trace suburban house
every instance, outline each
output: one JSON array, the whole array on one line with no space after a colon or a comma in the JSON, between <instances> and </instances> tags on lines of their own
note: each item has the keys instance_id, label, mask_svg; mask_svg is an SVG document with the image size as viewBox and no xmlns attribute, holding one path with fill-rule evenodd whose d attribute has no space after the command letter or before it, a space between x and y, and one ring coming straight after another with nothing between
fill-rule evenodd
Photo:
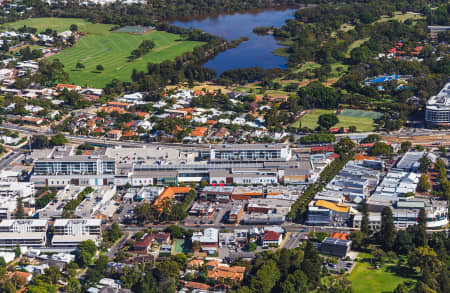
<instances>
[{"instance_id":1,"label":"suburban house","mask_svg":"<svg viewBox=\"0 0 450 293\"><path fill-rule=\"evenodd\" d=\"M263 247L280 246L282 241L282 236L280 233L273 231L265 231L261 238Z\"/></svg>"}]
</instances>

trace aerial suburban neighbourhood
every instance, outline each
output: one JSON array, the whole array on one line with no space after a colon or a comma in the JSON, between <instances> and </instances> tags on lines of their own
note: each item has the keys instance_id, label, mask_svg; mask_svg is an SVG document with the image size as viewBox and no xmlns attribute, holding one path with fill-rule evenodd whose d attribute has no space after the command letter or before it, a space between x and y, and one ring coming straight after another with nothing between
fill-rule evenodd
<instances>
[{"instance_id":1,"label":"aerial suburban neighbourhood","mask_svg":"<svg viewBox=\"0 0 450 293\"><path fill-rule=\"evenodd\" d=\"M0 293L192 293L293 293L297 292L338 293L450 293L450 253L449 212L450 188L450 4L442 0L407 1L225 0L196 1L93 0L79 1L39 0L0 0Z\"/></svg>"}]
</instances>

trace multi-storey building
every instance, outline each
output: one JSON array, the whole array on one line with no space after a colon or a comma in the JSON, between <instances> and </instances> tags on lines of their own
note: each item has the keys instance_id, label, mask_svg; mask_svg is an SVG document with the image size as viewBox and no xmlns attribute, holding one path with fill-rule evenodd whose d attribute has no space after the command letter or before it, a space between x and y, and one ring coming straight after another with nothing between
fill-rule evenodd
<instances>
[{"instance_id":1,"label":"multi-storey building","mask_svg":"<svg viewBox=\"0 0 450 293\"><path fill-rule=\"evenodd\" d=\"M114 181L115 173L115 160L101 154L79 155L75 155L73 148L67 147L56 147L45 157L38 158L34 163L34 171L31 180L39 187L48 186L63 187L69 184L89 186L107 185Z\"/></svg>"},{"instance_id":2,"label":"multi-storey building","mask_svg":"<svg viewBox=\"0 0 450 293\"><path fill-rule=\"evenodd\" d=\"M427 102L425 114L425 123L431 126L450 126L450 83L449 81L437 95L430 98Z\"/></svg>"},{"instance_id":3,"label":"multi-storey building","mask_svg":"<svg viewBox=\"0 0 450 293\"><path fill-rule=\"evenodd\" d=\"M0 247L13 247L17 245L30 246L37 247L41 247L45 246L46 242L46 233L48 226L47 220L40 220L22 219L20 220L3 220L0 224Z\"/></svg>"},{"instance_id":4,"label":"multi-storey building","mask_svg":"<svg viewBox=\"0 0 450 293\"><path fill-rule=\"evenodd\" d=\"M92 240L97 246L100 243L102 232L100 219L57 219L54 224L54 235L52 241L52 245L55 246L71 247L76 246L81 242L88 240Z\"/></svg>"},{"instance_id":5,"label":"multi-storey building","mask_svg":"<svg viewBox=\"0 0 450 293\"><path fill-rule=\"evenodd\" d=\"M287 161L291 159L292 154L289 145L285 144L246 144L244 145L215 145L211 146L210 153L210 160L214 162L223 161L237 161L244 162L267 161Z\"/></svg>"}]
</instances>

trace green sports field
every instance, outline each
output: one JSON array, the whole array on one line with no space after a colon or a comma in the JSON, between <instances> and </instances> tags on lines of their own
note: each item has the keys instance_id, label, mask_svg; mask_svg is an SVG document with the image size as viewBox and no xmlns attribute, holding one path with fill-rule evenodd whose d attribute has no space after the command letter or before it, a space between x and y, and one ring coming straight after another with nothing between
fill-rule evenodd
<instances>
[{"instance_id":1,"label":"green sports field","mask_svg":"<svg viewBox=\"0 0 450 293\"><path fill-rule=\"evenodd\" d=\"M364 262L362 263L358 263L348 278L352 283L352 287L355 293L375 292L373 293L382 292L391 292L400 284L404 282L415 282L414 279L407 277L407 269L405 268L394 265L385 265L378 269L369 269L369 263Z\"/></svg>"},{"instance_id":2,"label":"green sports field","mask_svg":"<svg viewBox=\"0 0 450 293\"><path fill-rule=\"evenodd\" d=\"M68 30L71 24L78 24L79 31L86 32L86 36L81 37L73 47L65 49L59 53L51 57L50 60L58 58L64 65L66 70L69 74L71 83L77 84L82 86L103 87L114 78L124 81L130 81L133 69L141 70L145 71L148 63L159 63L166 60L172 60L186 52L191 51L197 46L201 45L204 43L183 40L177 35L161 31L154 31L140 35L116 32L109 31L114 27L112 25L102 24L93 24L83 20L78 19L48 18L37 18L17 22L12 24L5 25L5 27L20 27L24 25L37 28L38 31L50 28L59 31L64 31ZM131 62L128 61L131 51L137 48L143 40L149 40L153 40L156 46L151 52ZM96 65L101 65L105 68L101 73L96 70ZM80 70L76 69L77 62L82 64L86 67Z\"/></svg>"},{"instance_id":3,"label":"green sports field","mask_svg":"<svg viewBox=\"0 0 450 293\"><path fill-rule=\"evenodd\" d=\"M355 126L357 130L363 132L372 131L375 126L374 119L376 119L379 113L367 111L353 110L343 110L338 116L339 121L338 125L333 126L338 128L343 127L347 129L351 126ZM292 126L298 128L301 121L301 127L307 127L311 129L314 129L318 127L317 123L320 115L325 114L332 113L336 112L333 110L328 110L316 109L302 117L299 121L295 122Z\"/></svg>"}]
</instances>

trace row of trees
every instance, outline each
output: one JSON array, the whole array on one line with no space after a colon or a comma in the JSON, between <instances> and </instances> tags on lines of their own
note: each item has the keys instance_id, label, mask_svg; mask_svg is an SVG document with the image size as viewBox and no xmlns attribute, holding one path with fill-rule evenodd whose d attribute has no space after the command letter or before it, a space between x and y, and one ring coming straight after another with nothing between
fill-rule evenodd
<instances>
[{"instance_id":1,"label":"row of trees","mask_svg":"<svg viewBox=\"0 0 450 293\"><path fill-rule=\"evenodd\" d=\"M152 40L145 40L141 42L141 43L138 47L138 48L132 51L130 57L129 56L130 61L134 60L150 52L155 46L155 42Z\"/></svg>"},{"instance_id":2,"label":"row of trees","mask_svg":"<svg viewBox=\"0 0 450 293\"><path fill-rule=\"evenodd\" d=\"M62 134L57 134L53 136L49 140L47 136L43 135L40 135L32 136L31 143L31 147L34 149L40 149L47 148L55 146L61 146L67 143L68 142L64 135Z\"/></svg>"}]
</instances>

